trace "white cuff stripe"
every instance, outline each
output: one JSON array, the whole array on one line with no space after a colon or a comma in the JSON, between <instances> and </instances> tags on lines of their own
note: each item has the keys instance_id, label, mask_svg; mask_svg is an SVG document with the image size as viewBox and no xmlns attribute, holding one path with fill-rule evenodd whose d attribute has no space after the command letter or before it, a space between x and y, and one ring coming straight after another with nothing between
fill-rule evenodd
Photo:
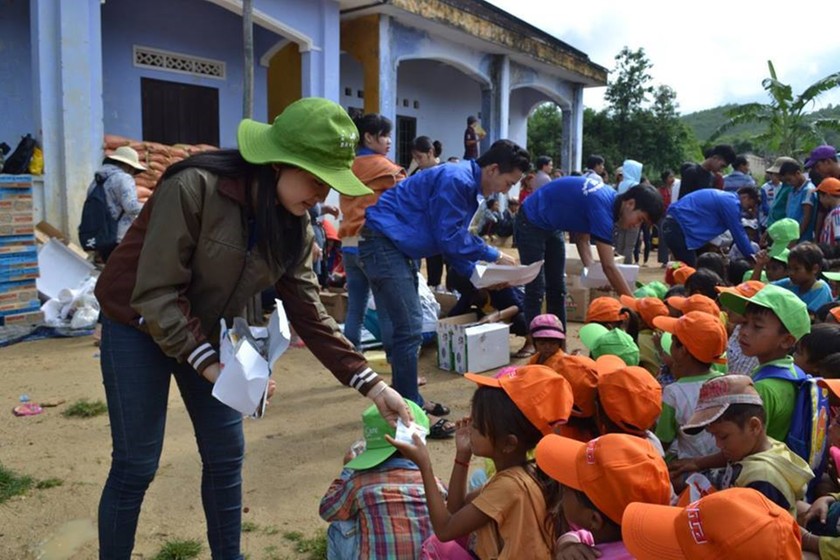
<instances>
[{"instance_id":1,"label":"white cuff stripe","mask_svg":"<svg viewBox=\"0 0 840 560\"><path fill-rule=\"evenodd\" d=\"M193 363L193 369L199 370L204 362L211 358L213 358L216 354L214 350L211 348L205 352L198 356Z\"/></svg>"},{"instance_id":2,"label":"white cuff stripe","mask_svg":"<svg viewBox=\"0 0 840 560\"><path fill-rule=\"evenodd\" d=\"M365 370L356 374L351 378L350 384L355 390L360 390L362 386L374 379L376 375L374 371L370 368L366 368Z\"/></svg>"},{"instance_id":3,"label":"white cuff stripe","mask_svg":"<svg viewBox=\"0 0 840 560\"><path fill-rule=\"evenodd\" d=\"M203 354L208 348L212 350L212 346L207 342L205 342L194 349L194 350L189 356L187 360L189 363L193 363L194 359L200 354Z\"/></svg>"}]
</instances>

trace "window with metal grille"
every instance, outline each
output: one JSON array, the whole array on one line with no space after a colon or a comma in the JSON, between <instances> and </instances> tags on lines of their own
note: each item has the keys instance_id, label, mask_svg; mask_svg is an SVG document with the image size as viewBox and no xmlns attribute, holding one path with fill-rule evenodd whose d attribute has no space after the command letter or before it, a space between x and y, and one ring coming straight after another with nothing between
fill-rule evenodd
<instances>
[{"instance_id":1,"label":"window with metal grille","mask_svg":"<svg viewBox=\"0 0 840 560\"><path fill-rule=\"evenodd\" d=\"M225 79L226 75L226 67L225 62L198 57L134 45L134 65L138 67L149 68L206 77Z\"/></svg>"}]
</instances>

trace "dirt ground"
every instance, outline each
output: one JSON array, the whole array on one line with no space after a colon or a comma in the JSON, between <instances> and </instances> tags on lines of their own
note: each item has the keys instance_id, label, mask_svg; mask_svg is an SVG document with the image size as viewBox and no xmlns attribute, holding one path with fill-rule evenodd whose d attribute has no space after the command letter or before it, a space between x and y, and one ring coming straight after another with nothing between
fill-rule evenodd
<instances>
[{"instance_id":1,"label":"dirt ground","mask_svg":"<svg viewBox=\"0 0 840 560\"><path fill-rule=\"evenodd\" d=\"M0 506L0 559L93 559L97 557L95 526L99 496L108 471L111 447L107 415L86 419L66 419L60 412L77 399L104 399L98 351L90 337L27 342L0 349L2 380L0 395L0 465L38 480L56 478L64 481L60 487L32 490ZM342 467L342 458L348 446L361 436L360 414L370 402L339 384L306 349L291 349L282 357L274 374L279 386L265 419L245 421L246 455L244 470L243 520L251 530L243 533L243 551L253 560L304 558L284 534L295 530L310 538L327 526L318 516L318 501ZM200 461L186 411L173 382L165 443L158 474L147 493L139 523L134 558L152 558L167 540L196 539L205 544L200 558L209 558L200 497ZM419 373L429 378L423 396L450 405L453 419L466 414L474 387L459 375L436 369L436 351L433 345L422 350ZM35 402L64 398L68 403L33 417L16 417L10 412L24 393ZM447 481L454 451L452 440L429 442L437 475ZM576 324L570 324L570 350L581 347ZM643 280L661 279L659 268L642 268ZM386 370L381 352L370 356L375 369ZM511 336L511 351L518 349L523 339Z\"/></svg>"}]
</instances>

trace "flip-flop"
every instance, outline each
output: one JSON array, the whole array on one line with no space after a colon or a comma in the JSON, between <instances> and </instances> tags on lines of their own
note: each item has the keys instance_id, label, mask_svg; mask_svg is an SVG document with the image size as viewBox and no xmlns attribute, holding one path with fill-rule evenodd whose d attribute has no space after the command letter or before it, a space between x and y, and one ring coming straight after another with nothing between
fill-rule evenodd
<instances>
[{"instance_id":1,"label":"flip-flop","mask_svg":"<svg viewBox=\"0 0 840 560\"><path fill-rule=\"evenodd\" d=\"M427 437L430 439L447 439L453 437L457 429L457 427L453 424L448 428L446 427L448 423L452 424L445 418L441 418L431 426Z\"/></svg>"},{"instance_id":2,"label":"flip-flop","mask_svg":"<svg viewBox=\"0 0 840 560\"><path fill-rule=\"evenodd\" d=\"M43 410L41 406L35 403L25 403L18 406L13 409L13 413L17 416L31 416L39 414L43 412Z\"/></svg>"},{"instance_id":3,"label":"flip-flop","mask_svg":"<svg viewBox=\"0 0 840 560\"><path fill-rule=\"evenodd\" d=\"M451 411L448 407L439 403L429 401L425 401L427 402L423 405L423 409L427 414L440 417L449 415Z\"/></svg>"},{"instance_id":4,"label":"flip-flop","mask_svg":"<svg viewBox=\"0 0 840 560\"><path fill-rule=\"evenodd\" d=\"M513 353L513 358L518 359L522 359L529 358L536 354L536 350L529 350L521 349L514 354Z\"/></svg>"}]
</instances>

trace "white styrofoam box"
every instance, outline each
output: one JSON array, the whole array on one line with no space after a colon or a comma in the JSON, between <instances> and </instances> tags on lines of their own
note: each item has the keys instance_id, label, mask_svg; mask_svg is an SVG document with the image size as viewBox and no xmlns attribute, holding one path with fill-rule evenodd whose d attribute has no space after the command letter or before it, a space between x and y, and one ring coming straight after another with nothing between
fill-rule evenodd
<instances>
[{"instance_id":1,"label":"white styrofoam box","mask_svg":"<svg viewBox=\"0 0 840 560\"><path fill-rule=\"evenodd\" d=\"M467 325L474 324L478 318L476 313L471 313L442 319L437 322L438 368L450 371L454 371L455 365L451 342L457 332L461 331Z\"/></svg>"},{"instance_id":2,"label":"white styrofoam box","mask_svg":"<svg viewBox=\"0 0 840 560\"><path fill-rule=\"evenodd\" d=\"M603 271L601 264L595 261L589 268L587 277L581 277L581 286L588 288L594 288L609 287L610 283ZM634 265L616 264L617 268L629 286L634 286L639 273L639 265Z\"/></svg>"},{"instance_id":3,"label":"white styrofoam box","mask_svg":"<svg viewBox=\"0 0 840 560\"><path fill-rule=\"evenodd\" d=\"M52 238L39 250L38 257L39 276L37 280L37 289L50 298L57 298L60 291L65 288L74 289L79 288L95 270L94 266L82 258L56 239Z\"/></svg>"},{"instance_id":4,"label":"white styrofoam box","mask_svg":"<svg viewBox=\"0 0 840 560\"><path fill-rule=\"evenodd\" d=\"M467 326L452 339L452 349L455 361L455 372L460 373L473 372L477 373L508 365L510 360L510 352L509 341L510 325L503 323L488 323L484 324Z\"/></svg>"}]
</instances>

